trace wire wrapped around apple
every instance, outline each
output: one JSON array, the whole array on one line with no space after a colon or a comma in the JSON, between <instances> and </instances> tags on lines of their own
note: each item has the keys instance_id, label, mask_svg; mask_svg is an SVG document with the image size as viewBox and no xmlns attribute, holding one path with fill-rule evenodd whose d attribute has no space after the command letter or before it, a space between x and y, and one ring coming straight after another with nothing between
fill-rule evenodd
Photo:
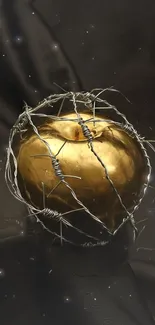
<instances>
[{"instance_id":1,"label":"wire wrapped around apple","mask_svg":"<svg viewBox=\"0 0 155 325\"><path fill-rule=\"evenodd\" d=\"M81 207L80 202L86 207L91 214L103 222L110 231L114 231L122 221L138 202L147 176L147 167L141 147L134 137L130 136L125 130L118 125L109 121L102 116L95 116L96 121L94 122L90 113L79 112L82 121L84 121L85 128L83 129L77 119L77 115L75 112L66 114L59 116L63 119L55 120L49 120L36 129L37 131L20 141L17 157L18 175L19 187L25 200L41 210L47 208L64 213L70 210L75 210ZM66 216L65 218L74 224L74 212ZM55 159L55 169L51 156ZM91 133L86 134L87 130ZM59 164L59 169L56 168Z\"/></svg>"}]
</instances>

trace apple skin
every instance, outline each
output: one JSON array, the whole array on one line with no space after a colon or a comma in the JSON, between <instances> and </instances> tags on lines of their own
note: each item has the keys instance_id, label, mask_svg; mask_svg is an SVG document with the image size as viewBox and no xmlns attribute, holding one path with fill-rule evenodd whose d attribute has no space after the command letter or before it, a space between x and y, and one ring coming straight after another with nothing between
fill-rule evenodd
<instances>
[{"instance_id":1,"label":"apple skin","mask_svg":"<svg viewBox=\"0 0 155 325\"><path fill-rule=\"evenodd\" d=\"M88 209L106 224L109 229L115 229L117 224L120 223L126 214L115 192L106 177L104 169L89 147L87 141L82 132L81 127L76 121L49 121L38 128L39 133L43 139L47 142L54 156L58 153L57 158L59 162L61 170L64 175L73 175L80 178L64 177L76 194L78 199L81 200ZM101 117L95 116L98 121L94 124L91 120L85 123L89 128L93 137L93 146L94 150L106 166L108 174L121 197L124 204L128 210L132 209L134 205L138 202L141 190L146 180L147 174L147 169L142 150L137 142L123 130L113 123L102 121ZM33 134L20 142L17 157L18 175L19 187L24 198L29 202L40 209L43 209L43 183L44 185L46 207L62 213L72 209L80 208L70 191L62 181L57 187L60 180L56 175L52 164L47 145L41 141L37 135ZM93 115L80 112L80 116L85 120L91 119ZM77 119L76 113L70 113L62 116L71 119ZM68 215L68 219L72 220L72 215ZM50 195L50 192L55 186L56 188ZM62 149L58 152L62 146Z\"/></svg>"}]
</instances>

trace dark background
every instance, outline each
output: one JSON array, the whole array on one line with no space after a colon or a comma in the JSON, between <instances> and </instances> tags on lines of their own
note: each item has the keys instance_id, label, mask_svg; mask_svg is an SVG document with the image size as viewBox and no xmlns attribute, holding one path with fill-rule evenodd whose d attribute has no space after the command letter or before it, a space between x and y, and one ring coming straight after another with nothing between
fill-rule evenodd
<instances>
[{"instance_id":1,"label":"dark background","mask_svg":"<svg viewBox=\"0 0 155 325\"><path fill-rule=\"evenodd\" d=\"M112 245L108 248L84 250L74 249L70 247L60 248L52 246L50 237L37 226L28 222L26 209L10 195L5 185L4 177L5 154L8 141L9 130L22 110L24 100L30 105L35 105L40 100L52 93L61 91L52 83L54 82L68 90L91 90L92 88L113 86L121 91L130 100L130 104L119 94L107 95L109 100L124 112L140 133L149 139L155 139L154 113L155 101L155 2L150 0L146 1L110 0L83 1L43 0L34 1L18 0L0 0L1 15L0 22L1 39L0 52L0 157L1 161L0 184L0 320L2 325L52 324L57 325L61 324L116 325L154 324L155 314L155 239L154 232L155 190L150 188L139 210L135 215L140 233L135 245L129 244L127 239L120 235ZM155 154L149 150L153 169L151 183L154 187L154 172Z\"/></svg>"}]
</instances>

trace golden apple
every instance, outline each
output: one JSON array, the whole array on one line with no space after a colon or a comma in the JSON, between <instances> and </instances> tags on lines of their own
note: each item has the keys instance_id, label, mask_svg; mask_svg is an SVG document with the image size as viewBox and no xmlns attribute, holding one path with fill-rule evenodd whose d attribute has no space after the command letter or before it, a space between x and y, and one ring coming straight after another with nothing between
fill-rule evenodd
<instances>
[{"instance_id":1,"label":"golden apple","mask_svg":"<svg viewBox=\"0 0 155 325\"><path fill-rule=\"evenodd\" d=\"M49 148L53 154L58 159L62 173L70 176L65 176L65 180L75 192L78 199L83 202L87 208L107 225L110 229L114 229L119 222L127 215L110 183L106 176L105 170L97 158L91 150L79 124L75 121L61 121L51 121L39 127L38 131L45 143L35 134L26 137L20 144L17 156L19 186L25 199L38 208L43 209L43 188L44 186L45 200L46 207L60 212L64 212L73 209L80 208L70 191L55 173L50 155ZM121 197L124 204L129 211L138 201L140 193L146 178L146 166L141 148L134 138L113 123L107 122L96 116L98 122L89 121L85 123L88 127L93 137L93 146L94 150L103 162L106 167L109 176ZM70 113L61 117L71 119L77 119L76 113ZM81 117L85 120L92 118L92 114L80 113Z\"/></svg>"}]
</instances>

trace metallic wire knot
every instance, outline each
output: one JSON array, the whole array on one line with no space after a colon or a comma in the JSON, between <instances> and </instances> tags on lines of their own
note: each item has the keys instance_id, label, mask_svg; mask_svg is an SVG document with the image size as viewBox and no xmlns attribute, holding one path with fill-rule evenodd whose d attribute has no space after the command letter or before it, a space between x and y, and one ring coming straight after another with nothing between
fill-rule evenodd
<instances>
[{"instance_id":1,"label":"metallic wire knot","mask_svg":"<svg viewBox=\"0 0 155 325\"><path fill-rule=\"evenodd\" d=\"M110 241L104 241L87 233L71 224L65 217L68 214L82 210L86 213L104 229L106 230L110 237L116 235L119 230L126 222L130 222L134 231L134 239L136 238L137 230L134 218L134 213L138 208L148 188L151 174L151 168L150 159L145 148L144 143L147 144L155 153L155 149L152 143L139 135L132 125L127 119L125 115L120 112L117 108L109 103L103 98L101 97L106 91L117 92L117 90L110 88L102 89L98 88L93 90L90 92L81 92L77 93L69 92L65 92L61 94L55 94L50 96L41 102L34 109L25 105L25 110L18 118L10 133L9 144L7 151L7 158L5 172L5 179L8 187L13 196L26 205L31 216L32 214L36 219L42 225L43 229L52 234L55 238L59 238L61 243L66 242L75 245L75 243L63 237L63 226L69 227L73 229L86 237L86 242L80 246L88 247L101 246L105 245ZM88 143L89 148L104 169L106 177L115 193L126 215L122 222L115 231L111 232L100 219L91 212L78 198L76 194L69 184L66 179L70 177L80 178L74 175L63 175L57 156L65 144L65 142L56 155L54 155L48 143L41 136L37 128L32 119L34 117L45 118L49 118L53 121L62 121L68 120L77 122L81 128L82 132ZM97 122L96 115L96 110L113 110L122 120L122 122L110 121L120 127L132 137L136 139L142 150L147 167L147 179L145 183L138 203L136 204L131 213L127 210L122 200L109 175L105 164L94 150L93 141L93 136L86 123L79 113L77 108L79 103L84 105L93 115L91 121L95 124ZM62 183L69 189L72 196L76 201L80 208L63 213L59 213L58 211L54 211L46 207L46 202L45 187L43 183L43 208L41 211L25 200L22 196L19 188L17 179L18 171L17 161L12 147L15 134L26 132L25 128L27 124L32 127L34 133L46 147L49 153L47 156L51 159L51 164L55 171L55 174L58 178L58 184L48 193L47 197ZM45 217L58 221L60 224L60 234L54 232L45 226L44 222L37 216L41 214ZM63 111L65 99L71 102L73 106L73 111L76 113L77 119L66 119L65 117L61 117L61 112ZM59 110L57 115L44 114L39 112L40 109L54 107L55 103L60 103Z\"/></svg>"},{"instance_id":2,"label":"metallic wire knot","mask_svg":"<svg viewBox=\"0 0 155 325\"><path fill-rule=\"evenodd\" d=\"M82 117L81 116L78 122L78 123L81 127L83 134L85 137L86 139L87 137L88 143L91 143L93 141L93 137L88 127L85 123Z\"/></svg>"},{"instance_id":3,"label":"metallic wire knot","mask_svg":"<svg viewBox=\"0 0 155 325\"><path fill-rule=\"evenodd\" d=\"M64 180L65 177L64 176L62 173L59 162L59 160L54 157L50 157L52 158L52 164L55 171L56 176L60 178L60 180Z\"/></svg>"},{"instance_id":4,"label":"metallic wire knot","mask_svg":"<svg viewBox=\"0 0 155 325\"><path fill-rule=\"evenodd\" d=\"M27 114L23 114L21 118L20 117L18 122L18 119L16 123L13 127L13 129L17 130L15 131L18 132L25 132L26 130L24 129L25 127L28 123L28 119Z\"/></svg>"},{"instance_id":5,"label":"metallic wire knot","mask_svg":"<svg viewBox=\"0 0 155 325\"><path fill-rule=\"evenodd\" d=\"M61 213L59 213L56 211L52 210L48 208L46 208L42 210L42 214L46 217L47 217L58 220L58 222L61 218Z\"/></svg>"}]
</instances>

